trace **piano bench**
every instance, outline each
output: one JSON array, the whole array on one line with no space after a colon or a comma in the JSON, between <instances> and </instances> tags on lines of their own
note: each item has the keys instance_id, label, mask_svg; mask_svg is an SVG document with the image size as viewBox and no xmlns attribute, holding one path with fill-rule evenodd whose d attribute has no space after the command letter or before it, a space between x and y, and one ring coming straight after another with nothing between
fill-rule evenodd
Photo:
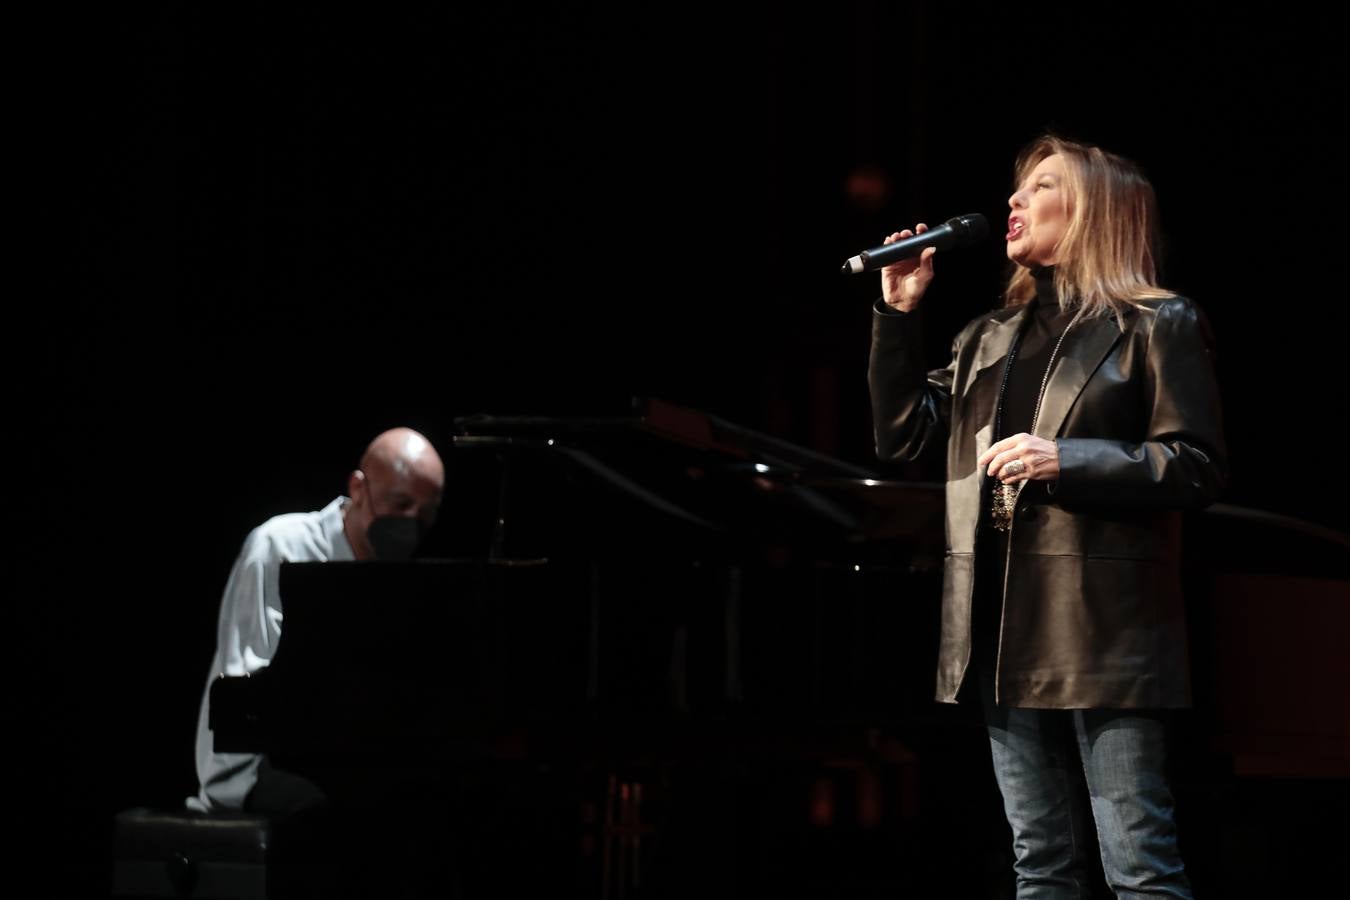
<instances>
[{"instance_id":1,"label":"piano bench","mask_svg":"<svg viewBox=\"0 0 1350 900\"><path fill-rule=\"evenodd\" d=\"M270 897L267 867L273 826L268 816L238 812L205 814L185 810L169 811L134 808L116 814L114 824L113 898L211 898L217 900L266 900Z\"/></svg>"}]
</instances>

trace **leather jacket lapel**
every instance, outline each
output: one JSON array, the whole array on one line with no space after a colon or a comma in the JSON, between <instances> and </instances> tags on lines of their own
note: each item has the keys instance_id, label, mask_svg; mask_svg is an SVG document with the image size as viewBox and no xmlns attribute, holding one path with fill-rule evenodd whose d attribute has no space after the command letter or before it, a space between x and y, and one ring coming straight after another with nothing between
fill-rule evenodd
<instances>
[{"instance_id":1,"label":"leather jacket lapel","mask_svg":"<svg viewBox=\"0 0 1350 900\"><path fill-rule=\"evenodd\" d=\"M960 454L962 467L952 471L963 471L967 466L973 470L975 461L991 444L993 436L993 417L1001 398L997 395L1001 385L997 369L1001 367L1026 319L1027 306L1004 319L990 318L981 332L973 353L971 371L967 374L962 390L962 397L966 404L968 422L973 426L968 443L961 441L954 442L951 448ZM988 396L971 394L978 384L989 392Z\"/></svg>"},{"instance_id":2,"label":"leather jacket lapel","mask_svg":"<svg viewBox=\"0 0 1350 900\"><path fill-rule=\"evenodd\" d=\"M1123 334L1114 315L1079 321L1064 339L1059 358L1047 384L1035 432L1037 436L1050 440L1057 436L1070 410L1089 379Z\"/></svg>"},{"instance_id":3,"label":"leather jacket lapel","mask_svg":"<svg viewBox=\"0 0 1350 900\"><path fill-rule=\"evenodd\" d=\"M1013 341L1025 320L1027 309L1025 305L1013 315L1002 321L992 319L988 327L982 330L974 356L974 366L965 386L967 390L977 381L977 374L992 366L1000 365L1007 356Z\"/></svg>"}]
</instances>

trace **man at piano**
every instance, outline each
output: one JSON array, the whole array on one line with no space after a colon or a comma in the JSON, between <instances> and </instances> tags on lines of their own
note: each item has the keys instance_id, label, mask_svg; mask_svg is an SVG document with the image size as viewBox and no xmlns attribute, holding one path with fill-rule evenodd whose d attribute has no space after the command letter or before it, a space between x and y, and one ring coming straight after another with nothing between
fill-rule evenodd
<instances>
[{"instance_id":1,"label":"man at piano","mask_svg":"<svg viewBox=\"0 0 1350 900\"><path fill-rule=\"evenodd\" d=\"M241 676L268 666L280 641L283 612L279 592L279 571L281 562L408 559L438 514L444 482L444 465L428 439L412 429L401 427L382 432L367 447L356 470L348 476L348 496L339 496L320 511L277 515L253 530L247 537L226 583L218 620L217 643L201 704L196 739L197 795L187 799L187 807L201 811L240 809L258 812L290 812L316 803L323 798L317 787L301 777L272 768L263 755L215 752L209 721L209 688L218 675Z\"/></svg>"}]
</instances>

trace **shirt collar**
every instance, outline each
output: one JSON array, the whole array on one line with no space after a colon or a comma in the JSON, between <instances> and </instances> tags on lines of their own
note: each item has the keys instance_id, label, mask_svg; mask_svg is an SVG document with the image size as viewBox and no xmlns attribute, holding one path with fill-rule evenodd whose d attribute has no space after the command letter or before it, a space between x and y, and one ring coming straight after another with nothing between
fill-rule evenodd
<instances>
[{"instance_id":1,"label":"shirt collar","mask_svg":"<svg viewBox=\"0 0 1350 900\"><path fill-rule=\"evenodd\" d=\"M1036 288L1035 299L1039 305L1044 307L1053 306L1058 307L1059 303L1055 285L1055 266L1047 266L1033 269L1032 274Z\"/></svg>"},{"instance_id":2,"label":"shirt collar","mask_svg":"<svg viewBox=\"0 0 1350 900\"><path fill-rule=\"evenodd\" d=\"M350 500L341 494L320 511L320 525L325 538L331 548L329 559L333 561L353 561L355 557L344 531L344 508Z\"/></svg>"}]
</instances>

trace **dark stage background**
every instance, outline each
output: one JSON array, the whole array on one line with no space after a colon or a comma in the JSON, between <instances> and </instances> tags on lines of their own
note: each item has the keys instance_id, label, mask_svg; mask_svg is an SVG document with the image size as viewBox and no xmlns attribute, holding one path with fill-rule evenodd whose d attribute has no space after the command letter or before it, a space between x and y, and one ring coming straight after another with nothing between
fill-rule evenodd
<instances>
[{"instance_id":1,"label":"dark stage background","mask_svg":"<svg viewBox=\"0 0 1350 900\"><path fill-rule=\"evenodd\" d=\"M130 804L175 804L192 789L192 734L223 579L246 531L275 513L321 507L340 491L365 442L383 427L409 423L446 447L455 417L474 413L623 414L634 396L665 397L862 465L872 465L865 369L875 277L843 278L839 263L894 229L976 210L1002 222L1015 151L1046 128L1138 159L1159 189L1167 251L1164 283L1203 305L1217 334L1233 474L1227 501L1342 528L1348 495L1343 451L1345 322L1345 31L1291 6L1244 13L1226 4L1129 5L1089 18L1077 7L852 3L790 11L780 4L704 11L679 6L536 10L514 3L421 9L245 3L49 13L30 28L11 137L23 160L9 171L31 213L16 217L15 271L29 275L9 290L10 487L20 497L9 542L16 671L20 798L37 813L32 838L62 864L40 869L56 894L98 890L110 814ZM927 321L935 365L958 327L994 304L1005 270L1000 239L940 258ZM939 478L937 471L877 469L896 477Z\"/></svg>"}]
</instances>

